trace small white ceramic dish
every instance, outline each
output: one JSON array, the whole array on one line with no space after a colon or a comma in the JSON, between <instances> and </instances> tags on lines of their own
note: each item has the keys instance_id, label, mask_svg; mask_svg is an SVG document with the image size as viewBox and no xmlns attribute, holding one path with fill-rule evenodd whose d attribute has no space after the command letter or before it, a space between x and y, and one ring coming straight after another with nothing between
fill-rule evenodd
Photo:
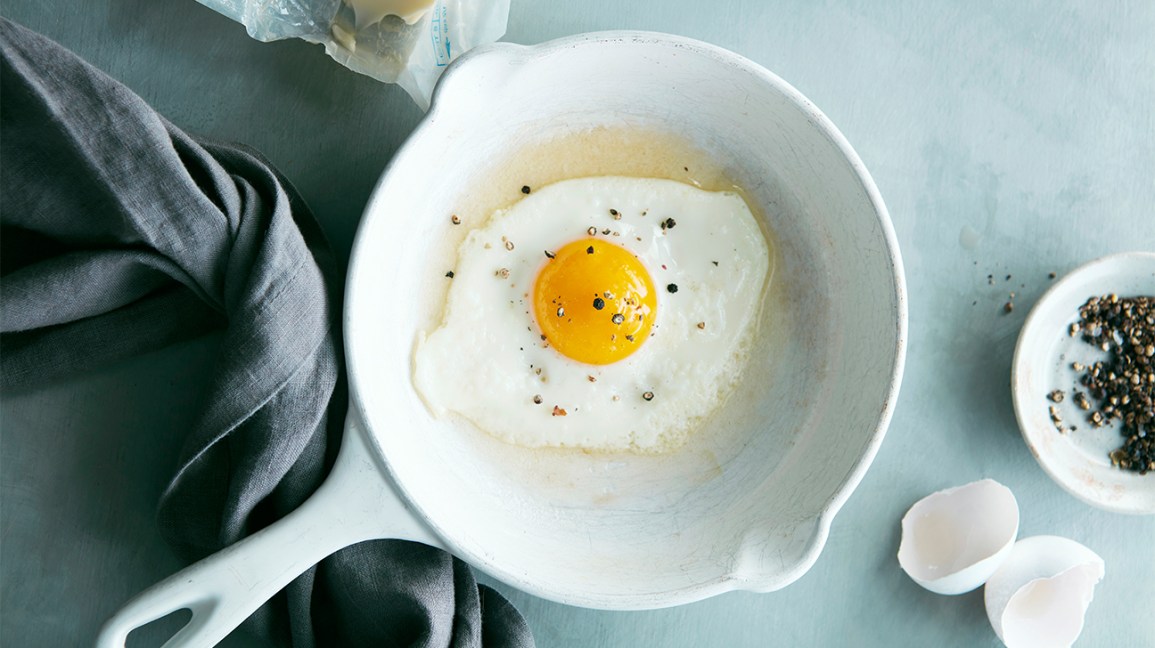
<instances>
[{"instance_id":1,"label":"small white ceramic dish","mask_svg":"<svg viewBox=\"0 0 1155 648\"><path fill-rule=\"evenodd\" d=\"M830 121L796 90L760 66L726 50L681 37L641 32L611 32L571 37L532 47L501 44L478 48L452 64L438 84L432 110L386 169L361 222L349 271L344 330L352 402L340 457L327 482L300 509L271 527L169 578L131 602L106 625L98 646L122 646L129 629L181 608L193 610L192 621L167 645L203 645L216 641L299 573L342 546L372 538L401 538L437 545L523 591L574 605L624 610L674 606L732 590L771 591L795 581L818 559L834 516L860 481L879 448L895 404L905 356L907 309L901 258L885 206L862 162ZM773 234L780 258L744 377L727 402L679 450L659 455L591 453L510 446L456 419L434 419L411 381L414 342L439 319L438 302L454 259L449 215L472 201L494 167L547 138L563 137L595 128L649 129L678 135L720 162ZM573 157L596 155L582 148Z\"/></svg>"},{"instance_id":2,"label":"small white ceramic dish","mask_svg":"<svg viewBox=\"0 0 1155 648\"><path fill-rule=\"evenodd\" d=\"M1061 279L1045 293L1029 314L1017 342L1012 369L1013 400L1017 419L1024 439L1037 461L1053 480L1076 497L1096 507L1115 512L1135 514L1155 514L1155 474L1142 475L1112 467L1108 454L1122 442L1118 424L1096 429L1087 420L1087 413L1079 410L1071 397L1072 390L1079 387L1078 376L1071 366L1073 362L1088 364L1106 355L1068 333L1070 325L1078 320L1078 310L1090 296L1114 293L1122 296L1155 295L1155 252L1131 252L1109 256L1087 263ZM1074 425L1077 430L1059 433L1049 415L1052 404L1057 408L1066 426ZM1052 403L1046 396L1054 390L1061 390L1066 396L1060 404Z\"/></svg>"}]
</instances>

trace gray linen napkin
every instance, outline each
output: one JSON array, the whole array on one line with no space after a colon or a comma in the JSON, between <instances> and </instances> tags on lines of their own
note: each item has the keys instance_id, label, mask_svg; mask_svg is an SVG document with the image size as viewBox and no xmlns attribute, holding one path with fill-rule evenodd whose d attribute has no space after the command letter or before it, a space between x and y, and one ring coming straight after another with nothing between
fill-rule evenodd
<instances>
[{"instance_id":1,"label":"gray linen napkin","mask_svg":"<svg viewBox=\"0 0 1155 648\"><path fill-rule=\"evenodd\" d=\"M341 274L318 226L294 188L254 152L235 146L198 142L163 119L133 93L51 41L0 18L0 288L0 343L3 347L2 380L5 389L18 389L224 327L219 358L201 415L189 431L179 466L160 502L158 519L165 537L183 558L193 561L258 530L299 505L325 477L339 442L345 401L339 320ZM303 575L247 622L247 628L274 643L297 646L533 646L532 636L518 612L496 592L477 584L465 564L434 548L398 541L376 541L349 547Z\"/></svg>"}]
</instances>

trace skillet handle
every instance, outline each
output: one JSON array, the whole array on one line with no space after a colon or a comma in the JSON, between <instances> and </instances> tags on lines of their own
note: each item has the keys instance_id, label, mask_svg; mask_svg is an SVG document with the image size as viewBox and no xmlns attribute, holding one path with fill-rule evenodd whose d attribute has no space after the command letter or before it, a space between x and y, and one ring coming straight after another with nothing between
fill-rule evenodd
<instances>
[{"instance_id":1,"label":"skillet handle","mask_svg":"<svg viewBox=\"0 0 1155 648\"><path fill-rule=\"evenodd\" d=\"M191 619L162 646L166 648L214 646L277 592L310 567L341 548L365 540L383 538L407 539L442 547L438 539L403 502L386 475L354 407L350 407L337 463L321 487L299 508L272 525L180 571L133 598L103 625L95 644L97 648L124 648L129 632L176 611L188 608L192 613Z\"/></svg>"}]
</instances>

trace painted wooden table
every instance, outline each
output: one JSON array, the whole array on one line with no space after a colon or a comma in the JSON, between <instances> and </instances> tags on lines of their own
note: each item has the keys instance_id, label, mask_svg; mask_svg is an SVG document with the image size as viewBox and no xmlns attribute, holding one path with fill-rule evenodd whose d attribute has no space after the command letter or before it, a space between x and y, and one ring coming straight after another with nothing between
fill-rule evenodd
<instances>
[{"instance_id":1,"label":"painted wooden table","mask_svg":"<svg viewBox=\"0 0 1155 648\"><path fill-rule=\"evenodd\" d=\"M527 617L541 646L997 646L978 593L946 598L921 591L897 567L898 520L909 505L930 491L988 476L1012 487L1022 507L1021 535L1058 534L1077 539L1104 556L1108 574L1096 591L1080 646L1155 646L1155 583L1155 517L1127 517L1091 509L1054 485L1033 462L1016 429L1008 387L1012 348L1025 315L1056 274L1110 252L1155 247L1155 3L798 1L658 2L513 0L508 40L527 44L586 30L632 28L676 32L730 48L773 70L807 95L842 129L872 172L889 206L905 260L910 293L910 340L905 382L889 434L868 475L835 521L823 556L807 575L783 591L765 595L731 594L665 611L615 613L566 607L501 587ZM212 336L2 401L1 477L0 644L7 646L86 646L100 623L131 595L178 568L152 522L155 502L174 464L182 429L196 408L217 340ZM211 138L242 141L263 151L300 188L342 255L347 256L360 212L380 171L422 115L403 92L349 72L304 42L256 43L241 28L190 0L7 1L0 13L52 37L126 83L180 127ZM245 637L232 637L228 645L250 645ZM1014 291L1014 312L1003 310Z\"/></svg>"}]
</instances>

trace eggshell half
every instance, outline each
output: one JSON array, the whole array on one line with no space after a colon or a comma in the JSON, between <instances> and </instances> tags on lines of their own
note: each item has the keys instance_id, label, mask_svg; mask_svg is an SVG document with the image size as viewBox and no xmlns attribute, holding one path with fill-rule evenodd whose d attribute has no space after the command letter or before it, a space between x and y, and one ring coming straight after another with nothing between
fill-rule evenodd
<instances>
[{"instance_id":1,"label":"eggshell half","mask_svg":"<svg viewBox=\"0 0 1155 648\"><path fill-rule=\"evenodd\" d=\"M991 479L984 479L964 485L936 492L916 502L902 519L902 537L897 557L901 567L915 582L927 589L940 594L955 595L974 590L983 585L1008 555L1016 539L1019 523L1019 509L1015 497L1007 487Z\"/></svg>"},{"instance_id":2,"label":"eggshell half","mask_svg":"<svg viewBox=\"0 0 1155 648\"><path fill-rule=\"evenodd\" d=\"M1008 648L1047 648L1071 646L1082 631L1086 611L1093 597L1095 585L1104 577L1105 567L1102 558L1083 545L1073 540L1055 536L1035 536L1021 540L1015 544L1006 560L987 582L984 594L986 610L993 629Z\"/></svg>"}]
</instances>

